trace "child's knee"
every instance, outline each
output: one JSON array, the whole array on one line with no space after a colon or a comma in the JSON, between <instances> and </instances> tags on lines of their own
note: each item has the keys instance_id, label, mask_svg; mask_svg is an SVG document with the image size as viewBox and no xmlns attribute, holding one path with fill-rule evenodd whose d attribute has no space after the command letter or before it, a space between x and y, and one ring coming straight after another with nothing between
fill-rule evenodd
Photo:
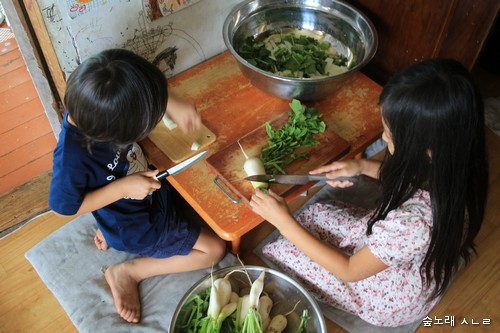
<instances>
[{"instance_id":1,"label":"child's knee","mask_svg":"<svg viewBox=\"0 0 500 333\"><path fill-rule=\"evenodd\" d=\"M214 262L218 262L223 259L225 255L227 252L227 245L225 241L224 240L217 237L217 239L212 249L212 256L214 260Z\"/></svg>"}]
</instances>

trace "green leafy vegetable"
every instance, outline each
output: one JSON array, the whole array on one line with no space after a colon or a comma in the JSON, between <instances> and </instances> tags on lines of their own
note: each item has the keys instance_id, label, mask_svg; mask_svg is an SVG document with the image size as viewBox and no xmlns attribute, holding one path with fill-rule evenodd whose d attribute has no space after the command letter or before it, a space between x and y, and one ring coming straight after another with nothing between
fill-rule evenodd
<instances>
[{"instance_id":1,"label":"green leafy vegetable","mask_svg":"<svg viewBox=\"0 0 500 333\"><path fill-rule=\"evenodd\" d=\"M309 319L308 310L306 309L304 309L302 314L300 318L301 319L300 322L299 326L296 332L297 333L306 333L307 331L306 326Z\"/></svg>"},{"instance_id":2,"label":"green leafy vegetable","mask_svg":"<svg viewBox=\"0 0 500 333\"><path fill-rule=\"evenodd\" d=\"M206 315L209 304L210 288L207 288L203 297L199 295L195 295L194 298L190 304L190 311L186 311L185 316L181 321L182 323L181 328L183 332L190 332L188 333L198 332L200 327L204 326L202 322L208 323L208 319Z\"/></svg>"},{"instance_id":3,"label":"green leafy vegetable","mask_svg":"<svg viewBox=\"0 0 500 333\"><path fill-rule=\"evenodd\" d=\"M246 39L238 49L238 53L246 60L253 65L263 70L284 76L298 78L305 78L322 77L339 74L343 72L347 71L347 58L343 55L336 52L329 42L313 37L311 33L307 34L306 31L296 30L286 34L280 29L275 33L262 40L262 39L251 36Z\"/></svg>"},{"instance_id":4,"label":"green leafy vegetable","mask_svg":"<svg viewBox=\"0 0 500 333\"><path fill-rule=\"evenodd\" d=\"M290 104L289 121L279 129L273 129L271 125L267 122L265 125L268 136L268 145L262 149L260 157L268 174L286 174L284 168L298 158L308 158L309 152L296 152L296 150L302 147L311 147L317 145L318 141L314 138L314 134L323 133L326 128L326 124L321 119L322 115L316 108L312 107L308 108L299 101L295 99Z\"/></svg>"}]
</instances>

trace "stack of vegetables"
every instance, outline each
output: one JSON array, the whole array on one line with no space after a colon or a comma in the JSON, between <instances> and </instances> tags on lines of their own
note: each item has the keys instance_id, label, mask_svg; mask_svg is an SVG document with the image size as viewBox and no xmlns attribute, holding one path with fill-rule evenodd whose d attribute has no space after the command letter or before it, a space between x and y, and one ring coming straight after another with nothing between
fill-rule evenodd
<instances>
[{"instance_id":1,"label":"stack of vegetables","mask_svg":"<svg viewBox=\"0 0 500 333\"><path fill-rule=\"evenodd\" d=\"M242 333L281 333L287 326L287 316L293 313L293 309L289 313L270 316L274 301L267 295L263 293L265 274L264 270L253 283L247 274L251 286L248 293L242 292L241 296L233 290L229 279L230 275L241 270L234 270L222 278L215 279L211 278L211 287L206 290L204 295L195 295L193 300L189 305L190 307L182 321L181 328L182 332L191 333L217 333L221 332ZM309 313L304 309L299 323L294 332L299 333L305 333Z\"/></svg>"}]
</instances>

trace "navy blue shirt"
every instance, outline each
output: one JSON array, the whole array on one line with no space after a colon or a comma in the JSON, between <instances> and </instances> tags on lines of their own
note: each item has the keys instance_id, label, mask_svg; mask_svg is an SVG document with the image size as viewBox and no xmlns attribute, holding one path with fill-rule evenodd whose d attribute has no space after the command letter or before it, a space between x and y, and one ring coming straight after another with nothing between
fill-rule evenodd
<instances>
[{"instance_id":1,"label":"navy blue shirt","mask_svg":"<svg viewBox=\"0 0 500 333\"><path fill-rule=\"evenodd\" d=\"M66 112L63 122L59 140L53 155L53 175L50 188L49 201L50 208L61 215L74 215L79 209L86 193L104 186L119 178L135 172L148 170L147 160L138 144L132 144L121 150L106 142L95 143L88 151L80 131L68 122ZM123 198L96 211L92 212L109 246L119 250L131 253L140 253L155 246L166 228L166 218L151 219L152 203L151 195L142 200L138 200ZM162 190L167 191L166 186L162 186ZM190 240L190 245L195 244Z\"/></svg>"}]
</instances>

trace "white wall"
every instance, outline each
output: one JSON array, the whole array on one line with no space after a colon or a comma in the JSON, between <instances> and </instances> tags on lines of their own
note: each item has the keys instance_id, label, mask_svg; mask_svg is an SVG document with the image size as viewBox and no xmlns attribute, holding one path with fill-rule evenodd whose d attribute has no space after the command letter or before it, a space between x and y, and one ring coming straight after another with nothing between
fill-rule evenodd
<instances>
[{"instance_id":1,"label":"white wall","mask_svg":"<svg viewBox=\"0 0 500 333\"><path fill-rule=\"evenodd\" d=\"M159 67L170 77L226 50L222 36L222 28L224 20L230 11L240 0L202 0L172 14L153 21L149 19L149 11L142 0L109 0L105 1L93 0L96 8L79 15L72 15L68 4L71 0L38 0L40 7L60 64L64 72L68 75L85 59L95 53L108 48L124 48L132 50L151 61L158 55L163 55L166 60L159 62ZM169 69L174 53L176 56L174 69ZM178 49L173 53L173 48Z\"/></svg>"}]
</instances>

